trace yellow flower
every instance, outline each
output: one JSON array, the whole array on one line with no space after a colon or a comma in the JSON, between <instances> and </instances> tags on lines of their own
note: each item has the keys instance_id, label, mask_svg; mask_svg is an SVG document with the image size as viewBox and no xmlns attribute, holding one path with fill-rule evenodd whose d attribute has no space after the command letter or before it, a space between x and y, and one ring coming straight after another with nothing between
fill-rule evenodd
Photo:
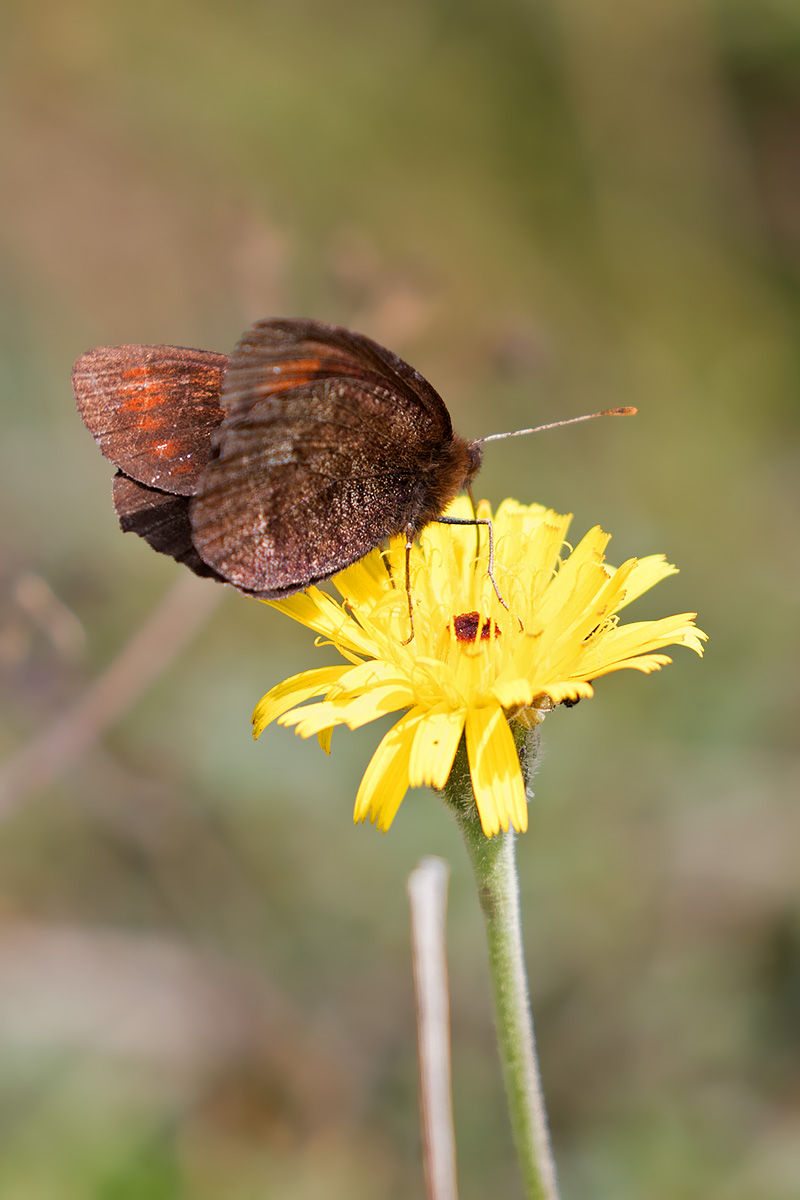
<instances>
[{"instance_id":1,"label":"yellow flower","mask_svg":"<svg viewBox=\"0 0 800 1200\"><path fill-rule=\"evenodd\" d=\"M618 570L603 564L609 536L596 526L563 561L561 555L571 517L506 499L494 515L495 577L508 609L500 605L488 576L486 528L429 524L411 550L411 582L414 610L414 638L409 644L404 538L394 538L387 551L376 550L332 580L344 603L315 587L270 604L319 633L318 644L332 644L347 663L304 672L280 683L263 697L252 716L256 738L271 721L293 726L302 737L317 736L328 751L334 726L343 724L353 729L388 713L404 712L380 743L364 775L356 798L354 818L388 829L409 786L445 787L463 733L475 798L484 834L528 827L525 787L509 721L516 718L534 726L559 703L594 695L590 680L624 667L650 673L672 660L653 651L673 643L688 646L701 655L705 635L694 626L694 613L619 625L618 611L675 570L660 554L626 561ZM473 515L466 497L453 502L447 515L464 518ZM488 503L480 502L478 516L492 517Z\"/></svg>"}]
</instances>

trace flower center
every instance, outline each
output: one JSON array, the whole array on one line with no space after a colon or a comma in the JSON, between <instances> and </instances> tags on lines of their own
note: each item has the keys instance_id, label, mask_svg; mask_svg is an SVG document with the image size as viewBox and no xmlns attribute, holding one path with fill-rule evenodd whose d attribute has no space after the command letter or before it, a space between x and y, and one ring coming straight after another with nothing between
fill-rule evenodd
<instances>
[{"instance_id":1,"label":"flower center","mask_svg":"<svg viewBox=\"0 0 800 1200\"><path fill-rule=\"evenodd\" d=\"M475 642L479 636L482 641L489 640L491 633L491 622L488 618L484 619L479 631L480 614L476 611L456 615L453 619L453 626L458 642ZM500 630L495 626L494 633L496 638L500 635Z\"/></svg>"}]
</instances>

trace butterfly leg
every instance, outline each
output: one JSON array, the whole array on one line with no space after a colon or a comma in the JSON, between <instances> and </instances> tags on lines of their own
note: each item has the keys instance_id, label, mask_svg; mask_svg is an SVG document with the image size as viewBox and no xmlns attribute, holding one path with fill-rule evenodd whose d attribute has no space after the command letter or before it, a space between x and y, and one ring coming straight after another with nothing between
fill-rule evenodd
<instances>
[{"instance_id":1,"label":"butterfly leg","mask_svg":"<svg viewBox=\"0 0 800 1200\"><path fill-rule=\"evenodd\" d=\"M465 488L473 513L473 517L477 518L477 505L475 499L471 480ZM476 524L475 528L476 538L476 552L475 550L476 562L480 555L480 527ZM490 538L491 540L491 527L490 529ZM490 547L493 548L490 540Z\"/></svg>"},{"instance_id":2,"label":"butterfly leg","mask_svg":"<svg viewBox=\"0 0 800 1200\"><path fill-rule=\"evenodd\" d=\"M473 525L477 527L483 525L488 528L489 548L489 558L487 572L498 600L503 607L508 611L509 606L501 594L494 575L494 550L493 527L492 520L485 518L457 518L444 516L436 518L436 522L453 525Z\"/></svg>"},{"instance_id":3,"label":"butterfly leg","mask_svg":"<svg viewBox=\"0 0 800 1200\"><path fill-rule=\"evenodd\" d=\"M405 557L405 585L407 598L410 629L409 637L401 642L402 645L408 645L414 638L413 604L410 583L410 558L412 546L414 530L412 525L406 525L406 532Z\"/></svg>"}]
</instances>

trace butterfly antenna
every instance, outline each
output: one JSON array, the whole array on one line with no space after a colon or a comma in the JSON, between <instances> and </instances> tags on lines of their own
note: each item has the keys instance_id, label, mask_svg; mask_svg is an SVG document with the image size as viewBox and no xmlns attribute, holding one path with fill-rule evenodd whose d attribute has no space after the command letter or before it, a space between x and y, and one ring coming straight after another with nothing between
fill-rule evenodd
<instances>
[{"instance_id":1,"label":"butterfly antenna","mask_svg":"<svg viewBox=\"0 0 800 1200\"><path fill-rule=\"evenodd\" d=\"M618 416L635 415L638 411L637 407L628 406L603 410L596 412L553 422L530 428L490 435L475 440L477 445L482 445L489 442L540 432L559 427L586 421L603 416Z\"/></svg>"}]
</instances>

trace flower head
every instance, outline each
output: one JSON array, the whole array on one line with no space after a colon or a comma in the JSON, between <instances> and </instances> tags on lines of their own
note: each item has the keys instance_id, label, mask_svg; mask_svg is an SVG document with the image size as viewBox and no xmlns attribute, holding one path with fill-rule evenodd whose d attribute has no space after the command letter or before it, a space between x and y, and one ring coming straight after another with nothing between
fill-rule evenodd
<instances>
[{"instance_id":1,"label":"flower head","mask_svg":"<svg viewBox=\"0 0 800 1200\"><path fill-rule=\"evenodd\" d=\"M629 560L616 570L603 562L609 536L595 526L566 558L561 557L571 517L507 499L492 518L488 503L480 503L477 516L493 519L495 547L494 575L508 609L499 602L489 578L487 538L477 527L430 524L411 549L411 587L414 609L414 637L409 643L404 538L394 538L386 551L376 550L332 579L343 603L315 587L270 604L320 634L319 644L332 644L347 663L304 672L277 685L258 703L253 719L256 738L275 719L305 737L317 734L327 751L335 725L353 729L391 712L404 714L381 741L365 773L356 798L354 819L389 827L408 787L427 785L441 790L447 781L463 734L482 831L489 837L512 825L522 832L527 826L526 795L510 719L536 724L559 703L593 696L592 680L623 667L651 673L672 660L655 650L678 643L702 653L704 634L694 626L694 613L620 625L617 616L623 607L676 570L659 555ZM468 500L459 497L448 510L448 516L472 517Z\"/></svg>"}]
</instances>

